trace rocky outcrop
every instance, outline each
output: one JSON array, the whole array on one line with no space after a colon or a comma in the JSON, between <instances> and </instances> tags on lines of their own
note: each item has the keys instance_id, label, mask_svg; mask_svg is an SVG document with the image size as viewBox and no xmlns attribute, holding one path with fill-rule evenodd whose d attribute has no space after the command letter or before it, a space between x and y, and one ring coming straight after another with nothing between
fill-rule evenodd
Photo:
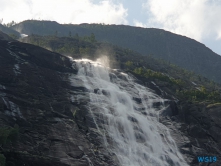
<instances>
[{"instance_id":1,"label":"rocky outcrop","mask_svg":"<svg viewBox=\"0 0 221 166\"><path fill-rule=\"evenodd\" d=\"M40 166L90 166L94 165L99 166L115 165L109 154L103 149L98 139L99 135L96 130L89 132L88 129L92 123L86 123L84 120L87 114L87 109L83 106L87 103L80 103L72 100L69 94L80 93L81 89L76 85L70 85L69 80L69 76L77 72L72 65L67 57L60 55L32 45L4 39L0 41L0 128L14 128L15 125L18 129L18 136L15 141L9 141L1 145L0 154L4 155L6 159L6 166Z\"/></svg>"},{"instance_id":2,"label":"rocky outcrop","mask_svg":"<svg viewBox=\"0 0 221 166\"><path fill-rule=\"evenodd\" d=\"M221 103L211 104L206 102L198 103L194 103L186 101L180 101L174 97L170 86L160 86L160 82L154 82L138 75L136 75L137 81L142 84L150 88L157 94L163 98L168 99L164 101L164 105L166 108L160 111L159 116L160 122L169 128L170 132L172 136L176 142L179 150L180 150L188 164L192 166L197 166L199 165L206 166L209 164L211 166L217 166L221 165L221 161L219 160L221 157L221 134L220 136L221 130ZM214 156L217 158L217 162L207 163L199 163L198 158L196 158L200 156Z\"/></svg>"},{"instance_id":3,"label":"rocky outcrop","mask_svg":"<svg viewBox=\"0 0 221 166\"><path fill-rule=\"evenodd\" d=\"M221 138L221 126L220 128L221 122L220 123L221 115L221 106L218 104L212 105L208 105L205 103L194 104L190 102L177 102L179 103L172 102L173 104L169 104L167 108L162 111L160 120L164 124L170 129L171 133L177 144L180 150L184 156L187 162L192 166L198 166L199 164L197 157L202 156L213 156L217 157L217 162L207 163L201 163L202 166L207 166L208 164L212 166L217 166L221 165L221 161L219 160L221 157L221 142L220 144ZM174 104L177 109L178 114L173 114Z\"/></svg>"}]
</instances>

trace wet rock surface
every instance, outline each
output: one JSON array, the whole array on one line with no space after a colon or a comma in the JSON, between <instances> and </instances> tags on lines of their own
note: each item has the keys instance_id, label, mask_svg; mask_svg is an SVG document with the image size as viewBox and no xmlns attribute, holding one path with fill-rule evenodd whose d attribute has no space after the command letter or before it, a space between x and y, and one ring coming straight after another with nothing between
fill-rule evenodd
<instances>
[{"instance_id":1,"label":"wet rock surface","mask_svg":"<svg viewBox=\"0 0 221 166\"><path fill-rule=\"evenodd\" d=\"M199 165L206 166L208 165L217 166L221 165L221 160L220 162L221 154L221 130L220 126L221 122L221 113L220 115L221 108L219 105L217 106L206 107L205 103L194 104L189 102L177 102L177 108L179 113L177 115L173 115L171 105L169 105L167 109L162 111L162 113L160 117L160 121L167 126L170 130L172 136L175 140L179 149L188 163L192 166L197 166ZM213 156L217 157L217 162L205 163L199 163L198 158L196 158L200 156Z\"/></svg>"},{"instance_id":2,"label":"wet rock surface","mask_svg":"<svg viewBox=\"0 0 221 166\"><path fill-rule=\"evenodd\" d=\"M171 135L176 142L178 148L181 152L188 164L192 166L208 166L206 165L215 166L220 166L221 164L221 115L221 104L210 105L206 102L197 104L186 101L180 101L174 97L171 91L169 86L160 86L160 83L155 83L138 75L136 74L137 82L146 86L151 89L157 94L163 98L169 99L164 102L166 108L160 111L159 116L159 121L169 128ZM198 163L198 156L214 156L217 158L217 162L212 162Z\"/></svg>"},{"instance_id":3,"label":"wet rock surface","mask_svg":"<svg viewBox=\"0 0 221 166\"><path fill-rule=\"evenodd\" d=\"M4 40L0 40L0 127L11 127L18 126L19 130L18 137L15 142L10 142L1 146L0 153L4 155L6 159L6 166L87 166L93 166L91 165L102 166L115 165L110 153L109 155L98 140L99 133L88 130L94 124L86 118L87 110L84 106L88 98L85 98L84 102L77 99L72 99L71 96L78 96L70 94L80 94L82 91L78 84L75 86L70 84L69 77L77 72L72 66L68 58L59 54L48 51L39 47L14 41L8 40L4 36Z\"/></svg>"}]
</instances>

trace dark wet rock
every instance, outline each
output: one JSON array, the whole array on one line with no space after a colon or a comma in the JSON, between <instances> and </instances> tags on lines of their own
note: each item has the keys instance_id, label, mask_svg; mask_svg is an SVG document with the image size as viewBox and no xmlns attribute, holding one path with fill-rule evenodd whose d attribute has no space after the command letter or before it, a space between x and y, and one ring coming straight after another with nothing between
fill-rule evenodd
<instances>
[{"instance_id":1,"label":"dark wet rock","mask_svg":"<svg viewBox=\"0 0 221 166\"><path fill-rule=\"evenodd\" d=\"M95 90L94 88L94 93L100 93L100 89L96 88Z\"/></svg>"},{"instance_id":2,"label":"dark wet rock","mask_svg":"<svg viewBox=\"0 0 221 166\"><path fill-rule=\"evenodd\" d=\"M218 160L216 163L210 163L210 165L218 166L221 165L221 161L219 160L221 157L221 138L221 128L219 127L221 118L220 114L221 106L207 107L205 103L195 104L188 102L180 102L176 105L178 110L176 115L172 116L171 117L172 113L171 109L167 109L163 111L160 117L161 122L167 126L170 129L172 137L174 138L176 142L178 147L183 155L186 161L192 166L198 166L199 164L197 157L200 156L216 156ZM207 166L208 163L200 164Z\"/></svg>"},{"instance_id":3,"label":"dark wet rock","mask_svg":"<svg viewBox=\"0 0 221 166\"><path fill-rule=\"evenodd\" d=\"M138 120L135 118L131 116L128 116L128 120L129 120L135 123L138 123Z\"/></svg>"},{"instance_id":4,"label":"dark wet rock","mask_svg":"<svg viewBox=\"0 0 221 166\"><path fill-rule=\"evenodd\" d=\"M161 111L160 114L162 116L167 116L175 118L175 116L179 114L179 109L178 111L177 103L175 101L169 100L167 101L165 101L166 108Z\"/></svg>"},{"instance_id":5,"label":"dark wet rock","mask_svg":"<svg viewBox=\"0 0 221 166\"><path fill-rule=\"evenodd\" d=\"M107 90L102 90L102 94L106 96L110 96L110 92L106 91Z\"/></svg>"},{"instance_id":6,"label":"dark wet rock","mask_svg":"<svg viewBox=\"0 0 221 166\"><path fill-rule=\"evenodd\" d=\"M83 88L82 83L77 82L77 77L70 85L70 76L76 74L77 70L73 68L69 58L53 52L48 51L39 47L14 41L0 40L0 64L1 68L0 73L0 125L10 127L19 126L19 133L16 141L2 146L0 153L6 157L6 166L72 166L88 166L92 164L95 166L103 166L116 165L117 161L110 157L102 146L101 136L99 132L92 132L97 129L89 115L88 117L88 110L85 106L90 98L83 92L87 92L87 88Z\"/></svg>"},{"instance_id":7,"label":"dark wet rock","mask_svg":"<svg viewBox=\"0 0 221 166\"><path fill-rule=\"evenodd\" d=\"M139 104L143 103L142 102L142 99L141 98L133 97L133 100L137 102Z\"/></svg>"},{"instance_id":8,"label":"dark wet rock","mask_svg":"<svg viewBox=\"0 0 221 166\"><path fill-rule=\"evenodd\" d=\"M206 136L206 131L203 129L202 129L200 125L191 125L189 128L189 135L195 138L205 138Z\"/></svg>"}]
</instances>

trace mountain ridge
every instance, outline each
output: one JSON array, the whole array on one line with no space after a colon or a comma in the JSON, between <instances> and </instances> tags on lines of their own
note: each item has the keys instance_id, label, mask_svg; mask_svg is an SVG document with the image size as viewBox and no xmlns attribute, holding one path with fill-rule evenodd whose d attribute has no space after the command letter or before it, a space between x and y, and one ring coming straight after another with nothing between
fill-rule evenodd
<instances>
[{"instance_id":1,"label":"mountain ridge","mask_svg":"<svg viewBox=\"0 0 221 166\"><path fill-rule=\"evenodd\" d=\"M58 24L57 22L28 20L20 23L9 28L20 32L29 35L34 34L43 35L66 36L73 36L77 34L80 36L87 36L93 33L98 41L107 42L126 48L136 51L146 56L151 55L157 58L161 58L169 62L177 65L181 67L202 75L208 78L217 82L221 83L221 57L203 44L196 41L187 37L175 34L161 29L149 28L145 28L135 27L124 25L113 25L91 24L82 24L78 25L74 24Z\"/></svg>"}]
</instances>

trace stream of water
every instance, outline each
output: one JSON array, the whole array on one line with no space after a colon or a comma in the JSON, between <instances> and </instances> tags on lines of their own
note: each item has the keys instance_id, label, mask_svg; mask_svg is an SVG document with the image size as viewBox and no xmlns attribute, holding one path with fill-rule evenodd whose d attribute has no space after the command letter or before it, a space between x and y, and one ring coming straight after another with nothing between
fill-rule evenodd
<instances>
[{"instance_id":1,"label":"stream of water","mask_svg":"<svg viewBox=\"0 0 221 166\"><path fill-rule=\"evenodd\" d=\"M120 71L111 69L102 65L100 63L85 59L80 60L73 60L73 65L78 69L78 73L77 77L83 82L84 87L88 89L90 100L88 107L96 125L98 130L103 136L104 146L110 151L116 155L121 166L183 166L187 165L177 147L175 142L171 136L167 127L160 123L158 119L158 113L160 109L164 109L164 100L147 88L135 82L133 77Z\"/></svg>"}]
</instances>

